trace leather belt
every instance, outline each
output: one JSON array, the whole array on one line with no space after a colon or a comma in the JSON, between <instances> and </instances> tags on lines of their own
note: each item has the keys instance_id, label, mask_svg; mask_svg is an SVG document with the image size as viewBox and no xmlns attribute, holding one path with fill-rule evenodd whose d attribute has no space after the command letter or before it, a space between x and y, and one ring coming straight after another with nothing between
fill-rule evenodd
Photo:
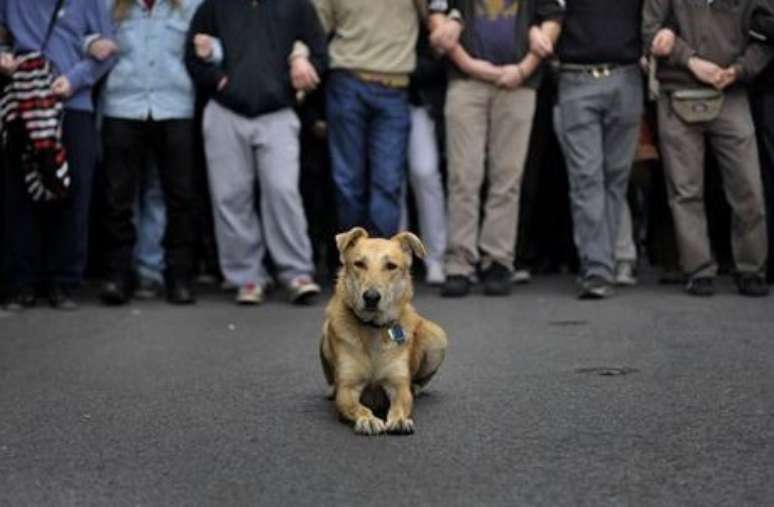
<instances>
[{"instance_id":1,"label":"leather belt","mask_svg":"<svg viewBox=\"0 0 774 507\"><path fill-rule=\"evenodd\" d=\"M402 74L395 74L365 71L352 71L354 76L364 82L379 84L391 88L407 88L409 85L410 79L408 75Z\"/></svg>"},{"instance_id":2,"label":"leather belt","mask_svg":"<svg viewBox=\"0 0 774 507\"><path fill-rule=\"evenodd\" d=\"M559 65L560 72L565 72L586 73L597 79L610 76L613 70L614 70L623 66L619 64L600 63L602 64L583 64L563 63Z\"/></svg>"}]
</instances>

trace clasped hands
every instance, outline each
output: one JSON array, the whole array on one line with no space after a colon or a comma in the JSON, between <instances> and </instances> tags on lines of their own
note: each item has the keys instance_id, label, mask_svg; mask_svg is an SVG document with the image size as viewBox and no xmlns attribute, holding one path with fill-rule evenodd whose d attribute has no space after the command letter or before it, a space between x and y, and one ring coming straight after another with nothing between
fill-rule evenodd
<instances>
[{"instance_id":1,"label":"clasped hands","mask_svg":"<svg viewBox=\"0 0 774 507\"><path fill-rule=\"evenodd\" d=\"M696 79L719 90L723 90L736 82L739 77L738 69L734 66L723 68L716 64L700 57L693 56L688 59L688 68ZM661 29L657 33L652 42L651 47L651 54L658 57L666 58L670 56L674 50L676 37L673 31L669 29Z\"/></svg>"}]
</instances>

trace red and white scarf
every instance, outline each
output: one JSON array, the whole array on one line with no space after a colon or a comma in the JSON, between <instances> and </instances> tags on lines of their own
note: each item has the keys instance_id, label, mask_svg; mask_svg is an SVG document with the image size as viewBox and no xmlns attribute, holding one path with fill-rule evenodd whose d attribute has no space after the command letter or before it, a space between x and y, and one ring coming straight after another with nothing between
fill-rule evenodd
<instances>
[{"instance_id":1,"label":"red and white scarf","mask_svg":"<svg viewBox=\"0 0 774 507\"><path fill-rule=\"evenodd\" d=\"M49 201L64 198L70 185L70 180L66 154L62 140L63 105L61 99L52 92L52 86L55 76L48 60L39 53L30 53L20 57L20 65L3 89L0 99L0 130L4 144L9 150L14 160L20 163L28 192L34 201Z\"/></svg>"}]
</instances>

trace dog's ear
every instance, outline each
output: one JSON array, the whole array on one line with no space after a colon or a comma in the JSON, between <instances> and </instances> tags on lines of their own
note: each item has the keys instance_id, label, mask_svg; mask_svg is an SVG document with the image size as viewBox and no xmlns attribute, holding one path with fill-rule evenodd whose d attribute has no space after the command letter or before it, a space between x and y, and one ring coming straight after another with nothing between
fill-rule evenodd
<instances>
[{"instance_id":1,"label":"dog's ear","mask_svg":"<svg viewBox=\"0 0 774 507\"><path fill-rule=\"evenodd\" d=\"M426 255L426 250L424 245L420 239L415 234L408 232L401 232L391 238L392 241L397 241L401 246L409 255L413 254L422 260Z\"/></svg>"},{"instance_id":2,"label":"dog's ear","mask_svg":"<svg viewBox=\"0 0 774 507\"><path fill-rule=\"evenodd\" d=\"M344 263L344 253L350 248L359 240L369 236L366 230L361 227L355 227L347 232L338 234L335 237L336 244L339 251L342 264Z\"/></svg>"}]
</instances>

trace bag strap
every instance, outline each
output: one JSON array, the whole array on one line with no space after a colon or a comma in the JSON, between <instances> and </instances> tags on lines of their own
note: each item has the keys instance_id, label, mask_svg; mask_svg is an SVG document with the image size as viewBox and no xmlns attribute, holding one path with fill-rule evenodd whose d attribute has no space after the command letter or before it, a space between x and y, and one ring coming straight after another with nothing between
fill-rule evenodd
<instances>
[{"instance_id":1,"label":"bag strap","mask_svg":"<svg viewBox=\"0 0 774 507\"><path fill-rule=\"evenodd\" d=\"M59 16L59 14L65 0L57 0L53 12L51 16L43 42L40 49L41 53L44 51L48 43L53 32L54 27Z\"/></svg>"}]
</instances>

